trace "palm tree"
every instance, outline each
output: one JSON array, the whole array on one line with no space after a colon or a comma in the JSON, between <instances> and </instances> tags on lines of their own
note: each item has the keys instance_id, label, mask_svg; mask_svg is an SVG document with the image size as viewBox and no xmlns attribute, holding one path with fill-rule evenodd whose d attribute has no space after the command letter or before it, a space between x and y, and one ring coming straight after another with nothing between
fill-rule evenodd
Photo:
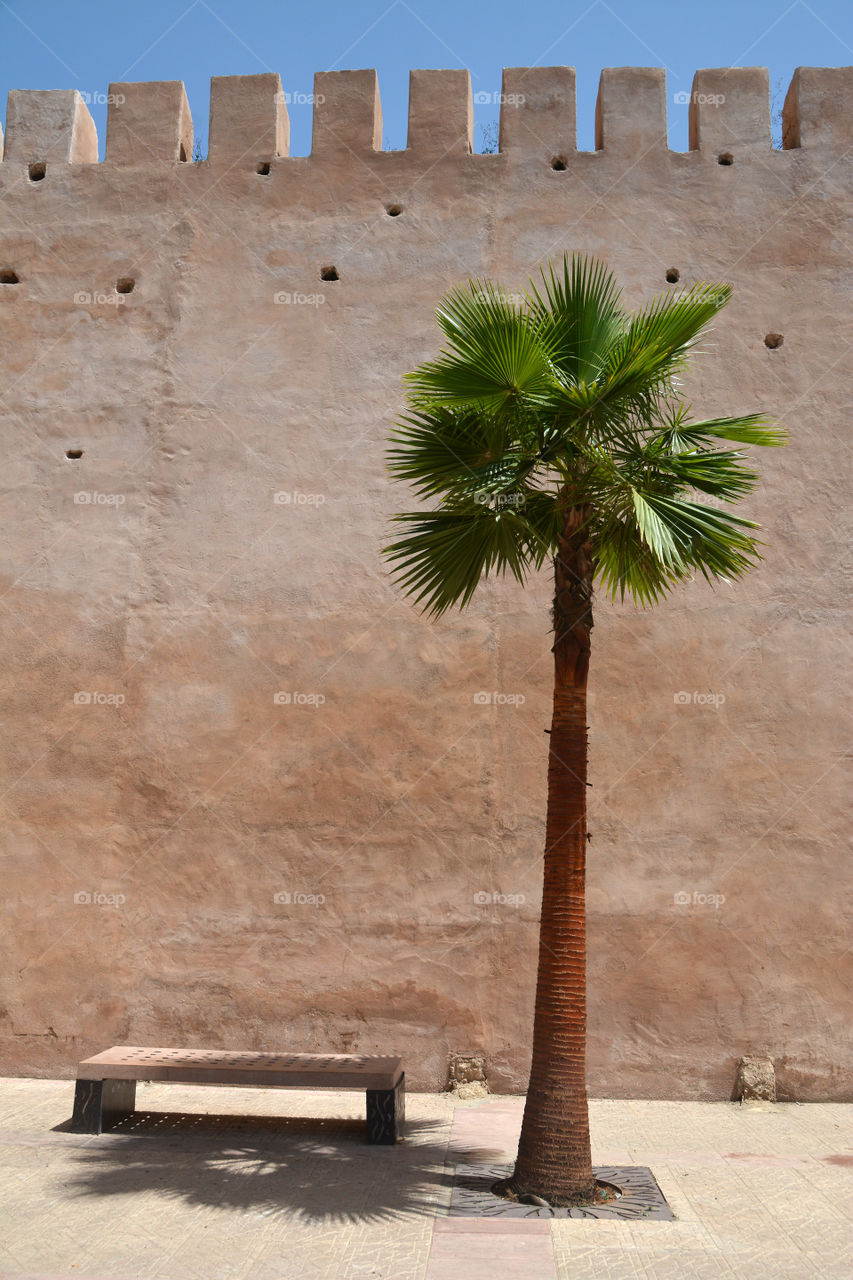
<instances>
[{"instance_id":1,"label":"palm tree","mask_svg":"<svg viewBox=\"0 0 853 1280\"><path fill-rule=\"evenodd\" d=\"M473 281L448 293L435 314L447 342L441 354L406 376L408 408L392 434L388 468L395 479L410 483L421 500L438 500L438 507L395 516L406 532L384 552L402 589L433 617L454 606L467 606L484 576L509 572L521 583L548 558L553 560L554 697L549 756L543 892L531 1071L515 1170L495 1191L511 1198L537 1198L557 1207L589 1202L598 1198L591 1163L585 1069L586 1002L585 891L587 757L587 684L594 585L607 595L649 606L699 571L707 580L739 578L760 559L754 523L697 500L697 494L732 503L753 489L759 477L745 464L743 449L718 447L718 440L744 445L783 445L786 436L759 413L692 422L677 387L689 352L732 293L728 285L702 284L655 299L635 315L624 312L612 273L599 261L576 256L548 269L521 299L488 282Z\"/></svg>"}]
</instances>

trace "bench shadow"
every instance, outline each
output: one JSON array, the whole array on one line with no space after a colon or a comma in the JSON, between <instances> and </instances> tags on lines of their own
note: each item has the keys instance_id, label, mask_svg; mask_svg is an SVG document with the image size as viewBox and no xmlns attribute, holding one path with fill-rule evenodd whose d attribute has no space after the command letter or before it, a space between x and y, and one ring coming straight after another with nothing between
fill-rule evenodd
<instances>
[{"instance_id":1,"label":"bench shadow","mask_svg":"<svg viewBox=\"0 0 853 1280\"><path fill-rule=\"evenodd\" d=\"M141 1111L102 1135L68 1146L73 1165L65 1185L72 1195L106 1197L146 1193L184 1201L189 1205L330 1223L377 1221L407 1214L433 1216L448 1204L455 1165L489 1163L502 1153L484 1148L449 1146L450 1126L448 1121L407 1120L403 1139L394 1146L370 1146L364 1142L364 1119L318 1119ZM69 1133L70 1121L65 1121L52 1132Z\"/></svg>"}]
</instances>

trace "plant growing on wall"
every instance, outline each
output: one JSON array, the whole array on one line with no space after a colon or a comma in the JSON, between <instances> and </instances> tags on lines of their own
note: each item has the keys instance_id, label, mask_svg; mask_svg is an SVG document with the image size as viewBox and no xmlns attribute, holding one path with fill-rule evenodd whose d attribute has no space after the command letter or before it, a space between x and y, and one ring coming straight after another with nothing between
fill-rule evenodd
<instances>
[{"instance_id":1,"label":"plant growing on wall","mask_svg":"<svg viewBox=\"0 0 853 1280\"><path fill-rule=\"evenodd\" d=\"M515 1172L494 1190L510 1197L536 1196L556 1206L593 1202L597 1196L591 1163L585 1071L586 1000L585 889L587 762L587 690L594 590L648 607L698 572L710 581L740 578L760 559L754 523L700 500L703 495L734 504L758 482L741 449L719 445L783 445L786 436L759 413L692 422L677 381L692 348L730 296L728 285L699 284L681 294L667 293L634 315L625 312L612 273L600 262L576 256L546 270L521 301L489 282L472 282L448 293L435 314L447 344L439 356L406 375L408 410L392 433L389 472L437 507L395 516L404 531L385 551L401 588L431 615L468 605L484 576L509 572L521 583L548 560L553 562L554 693L549 755L543 891L531 1071Z\"/></svg>"}]
</instances>

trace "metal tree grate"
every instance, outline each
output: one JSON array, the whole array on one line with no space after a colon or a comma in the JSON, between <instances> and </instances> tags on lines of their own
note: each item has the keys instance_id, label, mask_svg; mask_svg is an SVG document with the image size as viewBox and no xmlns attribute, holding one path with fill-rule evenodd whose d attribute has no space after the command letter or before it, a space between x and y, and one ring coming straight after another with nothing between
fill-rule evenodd
<instances>
[{"instance_id":1,"label":"metal tree grate","mask_svg":"<svg viewBox=\"0 0 853 1280\"><path fill-rule=\"evenodd\" d=\"M621 1197L610 1204L589 1207L549 1208L512 1202L494 1195L490 1188L495 1181L508 1177L514 1166L509 1165L460 1165L456 1168L448 1216L459 1217L566 1218L591 1219L673 1220L674 1216L650 1169L646 1167L594 1167L596 1180L614 1184L622 1193Z\"/></svg>"}]
</instances>

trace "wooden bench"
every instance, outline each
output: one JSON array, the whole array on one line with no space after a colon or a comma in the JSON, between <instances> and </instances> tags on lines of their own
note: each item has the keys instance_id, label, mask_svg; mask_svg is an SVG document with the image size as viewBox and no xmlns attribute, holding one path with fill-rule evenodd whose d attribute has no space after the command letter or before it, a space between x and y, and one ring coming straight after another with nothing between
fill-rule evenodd
<instances>
[{"instance_id":1,"label":"wooden bench","mask_svg":"<svg viewBox=\"0 0 853 1280\"><path fill-rule=\"evenodd\" d=\"M329 1055L115 1046L78 1064L71 1132L98 1134L134 1114L137 1080L162 1081L198 1084L315 1089L328 1088L366 1091L366 1142L373 1144L393 1144L398 1140L404 1120L405 1100L404 1072L401 1058Z\"/></svg>"}]
</instances>

